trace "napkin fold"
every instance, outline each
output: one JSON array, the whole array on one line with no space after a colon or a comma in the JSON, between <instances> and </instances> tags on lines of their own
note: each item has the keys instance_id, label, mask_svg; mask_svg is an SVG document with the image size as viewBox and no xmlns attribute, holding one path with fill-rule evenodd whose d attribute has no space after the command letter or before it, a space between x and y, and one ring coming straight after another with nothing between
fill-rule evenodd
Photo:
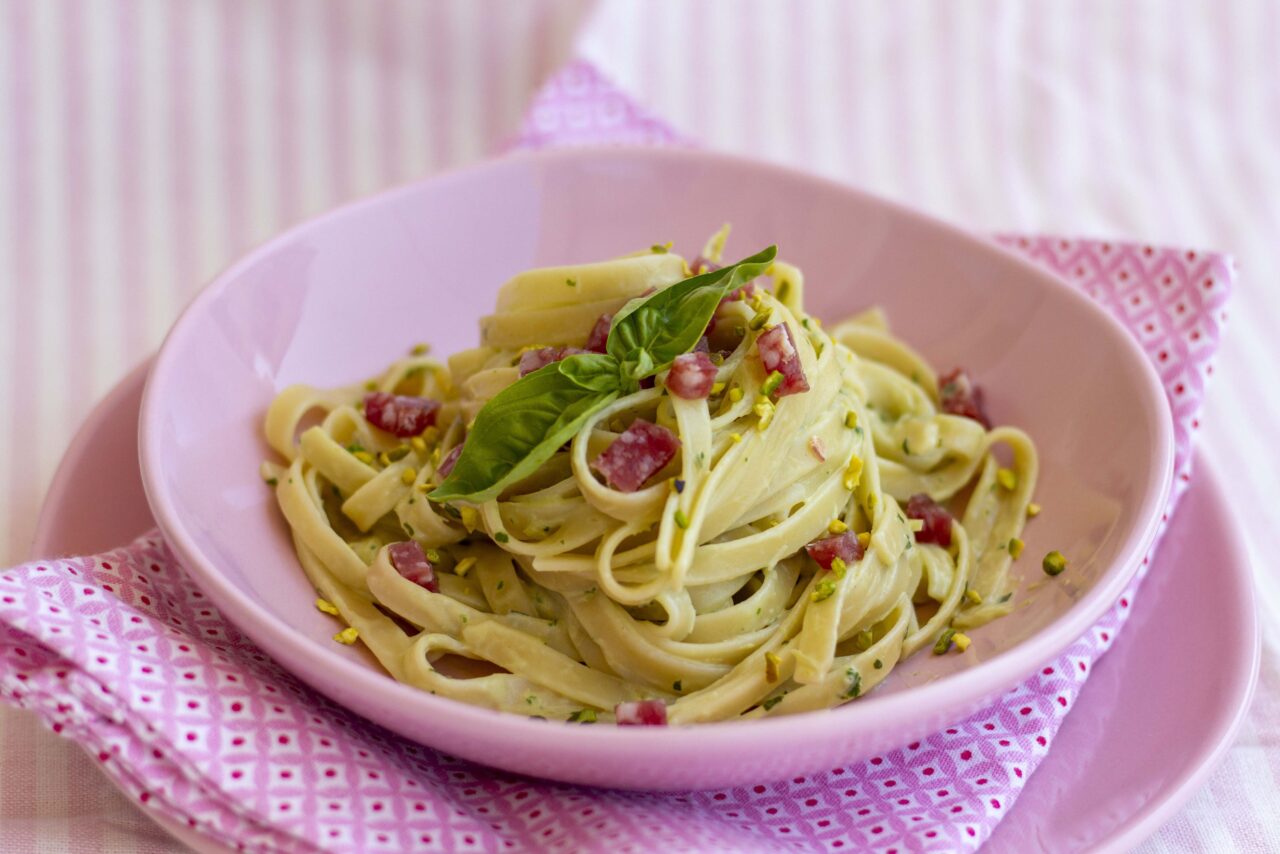
<instances>
[{"instance_id":1,"label":"napkin fold","mask_svg":"<svg viewBox=\"0 0 1280 854\"><path fill-rule=\"evenodd\" d=\"M96 556L28 563L0 572L0 698L33 711L55 731L82 744L134 801L240 851L553 850L806 850L951 851L977 848L1009 809L1045 754L1095 664L1124 624L1149 561L1110 611L1061 655L985 710L917 743L818 774L728 790L670 794L606 791L538 781L486 769L413 744L337 706L298 682L240 633L200 594L154 530L130 545ZM1165 521L1190 478L1191 449L1206 380L1218 346L1235 271L1225 255L1109 241L1004 234L998 240L1074 284L1110 311L1140 343L1158 372L1171 402L1176 441L1175 477ZM574 62L548 82L534 101L513 146L527 148L590 143L691 144L684 137L641 108L585 62Z\"/></svg>"}]
</instances>

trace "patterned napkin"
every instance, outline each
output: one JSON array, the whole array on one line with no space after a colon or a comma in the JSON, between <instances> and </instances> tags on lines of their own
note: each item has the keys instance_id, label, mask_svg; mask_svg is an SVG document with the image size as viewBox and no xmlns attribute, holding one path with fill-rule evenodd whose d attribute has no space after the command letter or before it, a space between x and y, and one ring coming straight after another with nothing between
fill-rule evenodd
<instances>
[{"instance_id":1,"label":"patterned napkin","mask_svg":"<svg viewBox=\"0 0 1280 854\"><path fill-rule=\"evenodd\" d=\"M1041 672L980 713L915 744L823 773L743 788L672 795L605 791L531 780L485 769L406 741L327 701L292 678L225 620L192 584L154 531L131 545L98 556L24 564L0 573L0 698L36 712L53 730L82 744L138 803L238 850L606 850L964 850L978 847L1012 805L1049 746L1091 670L1124 623L1145 569L1102 620ZM1172 403L1176 437L1176 471L1169 511L1189 480L1192 438L1211 359L1217 348L1234 271L1225 256L1113 242L1006 236L1001 241L1082 288L1129 328L1156 366ZM546 84L515 143L522 147L608 142L681 143L679 135L644 112L585 64L576 62Z\"/></svg>"}]
</instances>

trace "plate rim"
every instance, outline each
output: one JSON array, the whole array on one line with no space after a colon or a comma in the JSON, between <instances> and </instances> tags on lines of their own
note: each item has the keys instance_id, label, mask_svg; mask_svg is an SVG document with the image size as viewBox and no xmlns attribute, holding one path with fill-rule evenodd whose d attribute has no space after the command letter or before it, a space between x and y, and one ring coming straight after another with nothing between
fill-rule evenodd
<instances>
[{"instance_id":1,"label":"plate rim","mask_svg":"<svg viewBox=\"0 0 1280 854\"><path fill-rule=\"evenodd\" d=\"M167 541L211 599L239 628L304 681L327 695L326 687L307 678L292 663L316 654L317 643L292 631L282 619L238 589L204 555L160 486L160 428L164 403L160 391L173 367L173 350L203 306L224 292L240 273L318 223L336 220L429 186L440 187L492 170L537 168L538 164L573 160L625 162L691 161L768 172L800 185L843 193L934 227L1003 258L1093 315L1140 367L1140 394L1166 417L1156 419L1155 460L1144 490L1148 512L1122 546L1110 568L1075 605L1030 637L965 672L963 679L947 677L894 694L875 696L825 712L829 725L873 727L921 705L962 715L1011 686L1073 643L1106 612L1134 575L1157 532L1173 474L1173 432L1168 399L1155 370L1136 341L1106 310L1065 281L987 238L875 194L799 170L750 158L699 150L637 146L597 146L511 154L396 187L320 214L265 241L206 284L185 307L161 346L144 391L139 432L139 455L147 501ZM794 716L750 721L714 722L653 732L645 728L567 728L475 707L422 692L341 657L328 654L330 673L354 692L373 691L387 702L412 704L433 715L454 719L453 727L483 722L493 724L490 744L511 744L535 737L543 741L572 739L573 748L594 753L612 750L622 754L650 749L660 740L665 751L715 754L732 749L753 736L791 744L809 741Z\"/></svg>"},{"instance_id":2,"label":"plate rim","mask_svg":"<svg viewBox=\"0 0 1280 854\"><path fill-rule=\"evenodd\" d=\"M1149 836L1162 825L1194 795L1230 748L1250 708L1256 685L1260 655L1260 631L1247 555L1236 537L1226 536L1233 558L1228 562L1234 574L1242 572L1240 602L1250 641L1245 691L1235 700L1234 713L1212 738L1210 748L1202 752L1192 771L1173 786L1162 790L1163 797L1150 802L1097 842L1101 851L1126 851ZM140 396L150 362L150 357L121 378L109 393L96 404L77 430L63 455L50 489L43 500L31 557L43 557L56 550L56 544L49 539L54 526L51 520L58 512L64 489L57 484L73 479L74 460L92 440L97 426L134 393ZM104 773L104 778L128 797L142 812L180 841L201 852L225 852L230 850L215 840L197 833L141 804ZM1196 473L1190 489L1198 489L1202 483L1214 490L1217 501L1225 495L1221 478L1203 450L1197 450L1195 458ZM1049 754L1037 769L1038 774L1051 772L1055 754L1051 747ZM1091 681L1085 687L1079 702L1088 704ZM1021 802L1015 802L1009 814L1017 814ZM1225 516L1228 531L1233 523ZM1180 524L1176 515L1172 524Z\"/></svg>"}]
</instances>

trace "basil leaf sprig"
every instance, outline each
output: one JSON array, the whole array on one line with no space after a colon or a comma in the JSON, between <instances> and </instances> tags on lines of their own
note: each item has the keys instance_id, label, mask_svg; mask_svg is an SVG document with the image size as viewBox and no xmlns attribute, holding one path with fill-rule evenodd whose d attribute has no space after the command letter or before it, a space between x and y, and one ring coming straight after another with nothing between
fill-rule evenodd
<instances>
[{"instance_id":1,"label":"basil leaf sprig","mask_svg":"<svg viewBox=\"0 0 1280 854\"><path fill-rule=\"evenodd\" d=\"M676 357L691 350L704 333L717 306L728 293L762 274L774 260L777 247L771 246L735 264L689 278L646 297L632 299L614 316L604 354L579 354L551 363L521 378L488 401L477 416L451 474L427 497L439 502L462 500L478 504L496 497L508 486L532 474L584 425L590 417L622 395L636 391L641 380L665 370Z\"/></svg>"}]
</instances>

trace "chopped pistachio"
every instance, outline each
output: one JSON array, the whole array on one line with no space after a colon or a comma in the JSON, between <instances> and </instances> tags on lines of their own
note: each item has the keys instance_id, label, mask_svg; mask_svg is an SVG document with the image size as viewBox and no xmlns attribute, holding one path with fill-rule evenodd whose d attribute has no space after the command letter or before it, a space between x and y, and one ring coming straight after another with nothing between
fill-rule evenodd
<instances>
[{"instance_id":1,"label":"chopped pistachio","mask_svg":"<svg viewBox=\"0 0 1280 854\"><path fill-rule=\"evenodd\" d=\"M730 434L730 438L732 442L736 444L741 442L743 438L740 434L735 432Z\"/></svg>"},{"instance_id":2,"label":"chopped pistachio","mask_svg":"<svg viewBox=\"0 0 1280 854\"><path fill-rule=\"evenodd\" d=\"M464 577L469 572L471 568L475 566L478 560L475 556L468 556L457 563L454 570L455 574L459 577Z\"/></svg>"},{"instance_id":3,"label":"chopped pistachio","mask_svg":"<svg viewBox=\"0 0 1280 854\"><path fill-rule=\"evenodd\" d=\"M724 390L725 386L725 382L715 382L712 387L710 394L715 395L721 394Z\"/></svg>"},{"instance_id":4,"label":"chopped pistachio","mask_svg":"<svg viewBox=\"0 0 1280 854\"><path fill-rule=\"evenodd\" d=\"M410 446L402 444L391 450L387 454L388 459L393 462L401 460L410 453Z\"/></svg>"},{"instance_id":5,"label":"chopped pistachio","mask_svg":"<svg viewBox=\"0 0 1280 854\"><path fill-rule=\"evenodd\" d=\"M838 580L843 578L847 570L847 565L843 559L839 557L834 557L830 568Z\"/></svg>"},{"instance_id":6,"label":"chopped pistachio","mask_svg":"<svg viewBox=\"0 0 1280 854\"><path fill-rule=\"evenodd\" d=\"M837 588L837 580L833 577L825 577L815 585L814 589L811 595L811 600L815 603L823 601L831 597L835 592Z\"/></svg>"},{"instance_id":7,"label":"chopped pistachio","mask_svg":"<svg viewBox=\"0 0 1280 854\"><path fill-rule=\"evenodd\" d=\"M651 252L655 254L667 254L673 245L672 241L668 241L663 244L655 244L650 247Z\"/></svg>"},{"instance_id":8,"label":"chopped pistachio","mask_svg":"<svg viewBox=\"0 0 1280 854\"><path fill-rule=\"evenodd\" d=\"M682 509L676 509L674 516L674 520L678 527L682 529L687 529L690 523L688 517Z\"/></svg>"},{"instance_id":9,"label":"chopped pistachio","mask_svg":"<svg viewBox=\"0 0 1280 854\"><path fill-rule=\"evenodd\" d=\"M585 708L574 712L567 718L568 722L583 723L597 723L597 714L595 710Z\"/></svg>"},{"instance_id":10,"label":"chopped pistachio","mask_svg":"<svg viewBox=\"0 0 1280 854\"><path fill-rule=\"evenodd\" d=\"M1018 478L1016 473L1011 469L1005 468L1001 468L997 471L996 478L999 484L1007 490L1012 491L1016 489L1018 485Z\"/></svg>"},{"instance_id":11,"label":"chopped pistachio","mask_svg":"<svg viewBox=\"0 0 1280 854\"><path fill-rule=\"evenodd\" d=\"M849 529L848 525L842 520L838 518L830 522L827 529L830 534L835 535L841 534L847 532Z\"/></svg>"},{"instance_id":12,"label":"chopped pistachio","mask_svg":"<svg viewBox=\"0 0 1280 854\"><path fill-rule=\"evenodd\" d=\"M965 652L971 643L971 639L965 634L961 632L957 632L952 639L956 647L960 653Z\"/></svg>"},{"instance_id":13,"label":"chopped pistachio","mask_svg":"<svg viewBox=\"0 0 1280 854\"><path fill-rule=\"evenodd\" d=\"M845 416L844 423L845 427L849 429L853 429L857 427L857 422L858 420L856 411L852 410L848 410Z\"/></svg>"},{"instance_id":14,"label":"chopped pistachio","mask_svg":"<svg viewBox=\"0 0 1280 854\"><path fill-rule=\"evenodd\" d=\"M427 560L434 564L439 564L442 560L442 555L437 549L427 549L425 553Z\"/></svg>"},{"instance_id":15,"label":"chopped pistachio","mask_svg":"<svg viewBox=\"0 0 1280 854\"><path fill-rule=\"evenodd\" d=\"M786 302L791 292L792 287L789 280L783 279L778 282L775 288L776 297L779 301Z\"/></svg>"},{"instance_id":16,"label":"chopped pistachio","mask_svg":"<svg viewBox=\"0 0 1280 854\"><path fill-rule=\"evenodd\" d=\"M1011 539L1008 544L1008 550L1012 558L1017 559L1021 554L1025 545L1021 539L1015 537Z\"/></svg>"},{"instance_id":17,"label":"chopped pistachio","mask_svg":"<svg viewBox=\"0 0 1280 854\"><path fill-rule=\"evenodd\" d=\"M760 431L766 430L772 420L775 410L774 405L769 401L767 397L761 397L753 407L753 411L758 417L757 429Z\"/></svg>"},{"instance_id":18,"label":"chopped pistachio","mask_svg":"<svg viewBox=\"0 0 1280 854\"><path fill-rule=\"evenodd\" d=\"M718 352L710 354L709 358L712 363L717 366L721 366L724 362L724 358L722 354Z\"/></svg>"},{"instance_id":19,"label":"chopped pistachio","mask_svg":"<svg viewBox=\"0 0 1280 854\"><path fill-rule=\"evenodd\" d=\"M334 604L322 598L318 598L315 602L315 607L320 611L329 615L338 616L340 612Z\"/></svg>"},{"instance_id":20,"label":"chopped pistachio","mask_svg":"<svg viewBox=\"0 0 1280 854\"><path fill-rule=\"evenodd\" d=\"M748 325L751 330L758 331L764 328L768 322L771 316L771 311L767 308L762 308L753 316Z\"/></svg>"},{"instance_id":21,"label":"chopped pistachio","mask_svg":"<svg viewBox=\"0 0 1280 854\"><path fill-rule=\"evenodd\" d=\"M1028 504L1026 511L1026 516L1029 518L1034 518L1039 515L1042 509L1038 503L1033 502Z\"/></svg>"},{"instance_id":22,"label":"chopped pistachio","mask_svg":"<svg viewBox=\"0 0 1280 854\"><path fill-rule=\"evenodd\" d=\"M946 628L939 637L933 648L934 655L943 655L949 650L952 644L956 631L951 628Z\"/></svg>"},{"instance_id":23,"label":"chopped pistachio","mask_svg":"<svg viewBox=\"0 0 1280 854\"><path fill-rule=\"evenodd\" d=\"M859 632L854 637L854 643L860 650L864 651L870 648L874 643L874 636L871 630L867 629Z\"/></svg>"},{"instance_id":24,"label":"chopped pistachio","mask_svg":"<svg viewBox=\"0 0 1280 854\"><path fill-rule=\"evenodd\" d=\"M775 370L769 374L762 386L762 393L767 396L771 396L776 392L783 382L784 378L781 372Z\"/></svg>"},{"instance_id":25,"label":"chopped pistachio","mask_svg":"<svg viewBox=\"0 0 1280 854\"><path fill-rule=\"evenodd\" d=\"M780 656L775 653L771 652L765 654L765 674L766 682L771 684L778 681L781 662Z\"/></svg>"},{"instance_id":26,"label":"chopped pistachio","mask_svg":"<svg viewBox=\"0 0 1280 854\"><path fill-rule=\"evenodd\" d=\"M733 403L736 403L742 400L744 393L742 388L735 386L729 390L728 395L729 400Z\"/></svg>"},{"instance_id":27,"label":"chopped pistachio","mask_svg":"<svg viewBox=\"0 0 1280 854\"><path fill-rule=\"evenodd\" d=\"M979 605L983 603L983 598L980 593L970 588L966 588L964 595L968 601L975 605Z\"/></svg>"},{"instance_id":28,"label":"chopped pistachio","mask_svg":"<svg viewBox=\"0 0 1280 854\"><path fill-rule=\"evenodd\" d=\"M844 484L845 488L851 491L857 488L860 481L863 469L863 461L856 454L851 456L844 475Z\"/></svg>"},{"instance_id":29,"label":"chopped pistachio","mask_svg":"<svg viewBox=\"0 0 1280 854\"><path fill-rule=\"evenodd\" d=\"M415 482L417 475L417 470L412 467L408 467L401 472L401 480L403 484L410 486Z\"/></svg>"},{"instance_id":30,"label":"chopped pistachio","mask_svg":"<svg viewBox=\"0 0 1280 854\"><path fill-rule=\"evenodd\" d=\"M475 508L468 506L464 506L459 509L461 520L465 528L469 531L475 530L478 526L479 518L479 513Z\"/></svg>"},{"instance_id":31,"label":"chopped pistachio","mask_svg":"<svg viewBox=\"0 0 1280 854\"><path fill-rule=\"evenodd\" d=\"M427 354L430 350L430 345L426 343L418 343L410 351L411 355L419 356Z\"/></svg>"},{"instance_id":32,"label":"chopped pistachio","mask_svg":"<svg viewBox=\"0 0 1280 854\"><path fill-rule=\"evenodd\" d=\"M347 627L333 636L333 640L339 643L346 645L354 644L359 637L358 631L353 627Z\"/></svg>"},{"instance_id":33,"label":"chopped pistachio","mask_svg":"<svg viewBox=\"0 0 1280 854\"><path fill-rule=\"evenodd\" d=\"M420 436L416 436L410 439L409 444L410 448L415 452L419 454L425 454L427 447L425 440Z\"/></svg>"},{"instance_id":34,"label":"chopped pistachio","mask_svg":"<svg viewBox=\"0 0 1280 854\"><path fill-rule=\"evenodd\" d=\"M906 521L908 528L914 533L918 533L924 529L924 520L920 519L910 519Z\"/></svg>"},{"instance_id":35,"label":"chopped pistachio","mask_svg":"<svg viewBox=\"0 0 1280 854\"><path fill-rule=\"evenodd\" d=\"M869 545L871 536L870 532L860 532L857 536L858 542L865 550Z\"/></svg>"},{"instance_id":36,"label":"chopped pistachio","mask_svg":"<svg viewBox=\"0 0 1280 854\"><path fill-rule=\"evenodd\" d=\"M1043 559L1042 566L1045 573L1050 576L1056 576L1063 572L1068 564L1065 558L1059 551L1055 550L1048 553Z\"/></svg>"},{"instance_id":37,"label":"chopped pistachio","mask_svg":"<svg viewBox=\"0 0 1280 854\"><path fill-rule=\"evenodd\" d=\"M359 460L367 465L373 465L374 461L375 461L373 455L367 451L362 449L352 453Z\"/></svg>"},{"instance_id":38,"label":"chopped pistachio","mask_svg":"<svg viewBox=\"0 0 1280 854\"><path fill-rule=\"evenodd\" d=\"M367 391L376 391L378 387L377 381L373 380L365 381L364 388Z\"/></svg>"}]
</instances>

